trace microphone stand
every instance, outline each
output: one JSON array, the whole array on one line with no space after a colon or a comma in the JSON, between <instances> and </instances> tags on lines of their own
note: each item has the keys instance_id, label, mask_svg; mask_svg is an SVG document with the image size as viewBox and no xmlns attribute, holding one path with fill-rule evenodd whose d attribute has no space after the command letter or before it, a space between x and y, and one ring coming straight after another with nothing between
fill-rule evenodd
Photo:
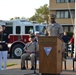
<instances>
[{"instance_id":1,"label":"microphone stand","mask_svg":"<svg viewBox=\"0 0 76 75\"><path fill-rule=\"evenodd\" d=\"M30 75L33 74L38 75L40 74L36 72L36 42L38 41L35 41L35 62L34 73L26 74L23 75Z\"/></svg>"},{"instance_id":2,"label":"microphone stand","mask_svg":"<svg viewBox=\"0 0 76 75\"><path fill-rule=\"evenodd\" d=\"M36 40L35 42L35 65L34 70L34 74L36 74Z\"/></svg>"}]
</instances>

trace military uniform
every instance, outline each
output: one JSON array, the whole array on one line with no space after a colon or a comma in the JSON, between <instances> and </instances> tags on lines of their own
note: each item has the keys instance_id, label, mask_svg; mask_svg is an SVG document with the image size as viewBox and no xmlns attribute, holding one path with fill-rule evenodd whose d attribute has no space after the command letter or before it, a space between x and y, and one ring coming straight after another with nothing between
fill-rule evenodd
<instances>
[{"instance_id":1,"label":"military uniform","mask_svg":"<svg viewBox=\"0 0 76 75\"><path fill-rule=\"evenodd\" d=\"M61 25L55 22L53 24L52 22L49 26L48 24L47 31L51 32L50 33L49 35L52 36L60 36L61 33L63 33L63 29ZM54 14L50 14L51 19L55 19L56 17L56 15Z\"/></svg>"},{"instance_id":2,"label":"military uniform","mask_svg":"<svg viewBox=\"0 0 76 75\"><path fill-rule=\"evenodd\" d=\"M48 26L48 31L50 31L50 36L60 36L61 33L63 33L63 29L61 25L57 23L55 23Z\"/></svg>"},{"instance_id":3,"label":"military uniform","mask_svg":"<svg viewBox=\"0 0 76 75\"><path fill-rule=\"evenodd\" d=\"M49 26L48 24L47 31L49 31L49 36L57 36L61 38L62 38L63 34L63 27L55 21L53 22L55 23L51 23ZM56 16L55 14L50 14L51 20L55 20ZM63 53L66 47L64 41L62 44L62 51Z\"/></svg>"},{"instance_id":4,"label":"military uniform","mask_svg":"<svg viewBox=\"0 0 76 75\"><path fill-rule=\"evenodd\" d=\"M7 64L7 58L8 48L7 44L9 41L9 37L8 39L9 34L4 30L1 32L0 33L0 70L2 70L2 57L4 60L4 68L3 68L5 71ZM2 27L3 29L3 25L5 28L5 24L3 22Z\"/></svg>"},{"instance_id":5,"label":"military uniform","mask_svg":"<svg viewBox=\"0 0 76 75\"><path fill-rule=\"evenodd\" d=\"M25 45L24 49L25 53L23 55L22 53L21 59L21 63L22 69L25 68L25 58L26 60L29 56L31 60L31 66L34 67L35 57L35 51L38 52L39 51L39 47L38 42L32 41L26 44ZM33 37L33 39L34 39L34 38Z\"/></svg>"}]
</instances>

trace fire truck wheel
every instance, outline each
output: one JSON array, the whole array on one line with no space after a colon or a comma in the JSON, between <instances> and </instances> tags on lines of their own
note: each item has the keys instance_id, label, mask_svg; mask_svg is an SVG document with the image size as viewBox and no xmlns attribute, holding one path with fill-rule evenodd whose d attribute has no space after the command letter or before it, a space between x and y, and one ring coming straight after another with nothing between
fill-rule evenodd
<instances>
[{"instance_id":1,"label":"fire truck wheel","mask_svg":"<svg viewBox=\"0 0 76 75\"><path fill-rule=\"evenodd\" d=\"M24 51L23 48L24 46L20 44L16 44L18 45L13 46L12 50L13 54L13 57L16 58L20 58Z\"/></svg>"}]
</instances>

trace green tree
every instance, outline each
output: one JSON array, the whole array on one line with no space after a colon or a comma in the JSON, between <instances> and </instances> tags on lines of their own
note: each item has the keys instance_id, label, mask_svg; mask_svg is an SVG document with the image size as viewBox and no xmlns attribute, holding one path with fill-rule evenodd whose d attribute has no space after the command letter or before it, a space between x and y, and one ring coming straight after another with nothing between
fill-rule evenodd
<instances>
[{"instance_id":1,"label":"green tree","mask_svg":"<svg viewBox=\"0 0 76 75\"><path fill-rule=\"evenodd\" d=\"M10 20L19 19L21 18L19 17L13 17L15 18L10 18Z\"/></svg>"},{"instance_id":2,"label":"green tree","mask_svg":"<svg viewBox=\"0 0 76 75\"><path fill-rule=\"evenodd\" d=\"M49 17L48 19L49 12L49 8L47 4L44 5L40 7L41 8L36 9L35 15L34 15L28 19L31 21L37 21L38 23L45 22L45 20L48 24Z\"/></svg>"},{"instance_id":3,"label":"green tree","mask_svg":"<svg viewBox=\"0 0 76 75\"><path fill-rule=\"evenodd\" d=\"M14 18L10 18L10 20L14 20Z\"/></svg>"},{"instance_id":4,"label":"green tree","mask_svg":"<svg viewBox=\"0 0 76 75\"><path fill-rule=\"evenodd\" d=\"M10 20L14 20L14 19L26 19L25 17L22 17L20 18L20 17L14 17L14 18L10 18ZM28 19L28 18L27 19Z\"/></svg>"},{"instance_id":5,"label":"green tree","mask_svg":"<svg viewBox=\"0 0 76 75\"><path fill-rule=\"evenodd\" d=\"M20 17L15 17L15 19L20 19Z\"/></svg>"},{"instance_id":6,"label":"green tree","mask_svg":"<svg viewBox=\"0 0 76 75\"><path fill-rule=\"evenodd\" d=\"M36 21L36 16L34 15L28 19L31 21Z\"/></svg>"}]
</instances>

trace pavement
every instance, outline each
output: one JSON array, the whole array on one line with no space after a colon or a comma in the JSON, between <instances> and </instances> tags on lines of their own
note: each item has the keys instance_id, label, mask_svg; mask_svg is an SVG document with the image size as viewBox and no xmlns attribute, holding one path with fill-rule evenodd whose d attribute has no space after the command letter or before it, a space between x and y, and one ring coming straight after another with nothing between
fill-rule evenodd
<instances>
[{"instance_id":1,"label":"pavement","mask_svg":"<svg viewBox=\"0 0 76 75\"><path fill-rule=\"evenodd\" d=\"M34 73L34 70L30 70L30 68L31 66L30 66L31 65L29 60L29 65L27 70L22 70L20 69L20 64L14 65L14 66L7 67L7 69L6 70L2 70L0 71L0 75L42 75L39 73L39 65L37 65L37 70L36 70L36 74ZM75 64L75 71L72 70L72 59L67 59L67 67L66 70L64 70L64 64L63 64L63 69L62 69L62 72L60 73L60 75L76 75L76 64ZM76 63L76 62L75 63Z\"/></svg>"}]
</instances>

